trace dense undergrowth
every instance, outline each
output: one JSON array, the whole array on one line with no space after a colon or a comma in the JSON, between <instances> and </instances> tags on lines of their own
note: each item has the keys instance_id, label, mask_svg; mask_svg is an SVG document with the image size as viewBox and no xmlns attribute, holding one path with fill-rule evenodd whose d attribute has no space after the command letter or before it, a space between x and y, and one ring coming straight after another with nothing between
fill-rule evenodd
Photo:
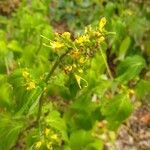
<instances>
[{"instance_id":1,"label":"dense undergrowth","mask_svg":"<svg viewBox=\"0 0 150 150\"><path fill-rule=\"evenodd\" d=\"M9 14L4 14L0 16L0 150L20 149L33 150L31 149L52 150L102 150L106 141L113 142L116 136L115 133L120 125L128 118L136 106L136 102L149 103L148 97L150 92L150 40L149 36L150 30L149 26L150 22L150 6L149 1L142 2L134 0L130 1L121 1L75 0L49 1L41 0L23 0L15 10ZM1 1L1 8L3 6Z\"/></svg>"}]
</instances>

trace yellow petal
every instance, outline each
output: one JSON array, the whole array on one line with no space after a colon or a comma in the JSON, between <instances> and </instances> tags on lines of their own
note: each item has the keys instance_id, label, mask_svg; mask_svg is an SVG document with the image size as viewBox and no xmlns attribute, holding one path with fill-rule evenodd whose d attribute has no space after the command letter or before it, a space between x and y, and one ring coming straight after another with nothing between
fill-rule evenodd
<instances>
[{"instance_id":1,"label":"yellow petal","mask_svg":"<svg viewBox=\"0 0 150 150\"><path fill-rule=\"evenodd\" d=\"M35 88L35 82L31 81L32 82L27 83L27 90L31 90Z\"/></svg>"},{"instance_id":2,"label":"yellow petal","mask_svg":"<svg viewBox=\"0 0 150 150\"><path fill-rule=\"evenodd\" d=\"M42 143L42 141L38 141L35 145L35 148L38 149L41 147Z\"/></svg>"},{"instance_id":3,"label":"yellow petal","mask_svg":"<svg viewBox=\"0 0 150 150\"><path fill-rule=\"evenodd\" d=\"M28 73L25 69L22 73L22 75L24 78L28 78L29 74L29 71Z\"/></svg>"},{"instance_id":4,"label":"yellow petal","mask_svg":"<svg viewBox=\"0 0 150 150\"><path fill-rule=\"evenodd\" d=\"M64 32L62 35L63 38L70 39L71 35L70 32Z\"/></svg>"},{"instance_id":5,"label":"yellow petal","mask_svg":"<svg viewBox=\"0 0 150 150\"><path fill-rule=\"evenodd\" d=\"M45 130L45 134L47 137L50 131L50 129L46 128Z\"/></svg>"},{"instance_id":6,"label":"yellow petal","mask_svg":"<svg viewBox=\"0 0 150 150\"><path fill-rule=\"evenodd\" d=\"M99 23L99 27L100 31L102 31L106 23L107 22L105 17L101 18L101 19Z\"/></svg>"},{"instance_id":7,"label":"yellow petal","mask_svg":"<svg viewBox=\"0 0 150 150\"><path fill-rule=\"evenodd\" d=\"M83 78L78 75L75 74L75 77L77 82L80 89L82 88L81 85L81 80L82 80L86 83L85 87L89 86L88 85L88 82Z\"/></svg>"}]
</instances>

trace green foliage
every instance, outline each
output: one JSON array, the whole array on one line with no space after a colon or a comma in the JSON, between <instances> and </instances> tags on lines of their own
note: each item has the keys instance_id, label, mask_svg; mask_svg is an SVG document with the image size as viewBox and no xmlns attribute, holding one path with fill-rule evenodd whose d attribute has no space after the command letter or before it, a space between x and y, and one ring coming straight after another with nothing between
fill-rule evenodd
<instances>
[{"instance_id":1,"label":"green foliage","mask_svg":"<svg viewBox=\"0 0 150 150\"><path fill-rule=\"evenodd\" d=\"M63 0L59 1L47 0L33 0L31 1L23 0L18 8L9 16L0 16L0 95L0 150L8 150L18 148L23 144L23 149L32 150L36 149L43 150L102 150L106 141L112 141L116 138L108 138L104 140L102 137L105 134L110 135L112 131L116 132L119 126L128 119L134 109L133 97L137 100L145 101L150 92L150 83L149 64L150 60L149 47L149 36L150 31L149 27L150 17L146 3L138 4L131 0L122 2L118 0L114 1L84 0ZM62 33L62 28L66 31Z\"/></svg>"},{"instance_id":2,"label":"green foliage","mask_svg":"<svg viewBox=\"0 0 150 150\"><path fill-rule=\"evenodd\" d=\"M115 96L111 99L103 99L101 110L103 115L104 115L109 122L109 126L112 130L113 129L119 126L122 121L124 121L131 113L133 109L133 107L131 103L128 95L122 94L120 94Z\"/></svg>"},{"instance_id":3,"label":"green foliage","mask_svg":"<svg viewBox=\"0 0 150 150\"><path fill-rule=\"evenodd\" d=\"M0 148L1 150L4 149L8 150L12 148L16 142L17 138L18 138L19 134L21 131L23 127L23 122L20 121L19 118L15 118L11 116L8 114L4 114L0 115L0 134L1 132L0 139L1 139L0 142Z\"/></svg>"},{"instance_id":4,"label":"green foliage","mask_svg":"<svg viewBox=\"0 0 150 150\"><path fill-rule=\"evenodd\" d=\"M146 80L143 80L139 81L139 82L136 87L136 94L141 98L142 98L148 94L150 91L150 87L149 89L150 85L150 82Z\"/></svg>"},{"instance_id":5,"label":"green foliage","mask_svg":"<svg viewBox=\"0 0 150 150\"><path fill-rule=\"evenodd\" d=\"M102 150L103 146L101 142L99 141L94 140L92 136L91 137L90 133L83 130L79 130L77 131L72 134L71 133L70 140L70 146L72 150L78 149L80 150L84 150L82 149L87 150Z\"/></svg>"},{"instance_id":6,"label":"green foliage","mask_svg":"<svg viewBox=\"0 0 150 150\"><path fill-rule=\"evenodd\" d=\"M128 57L123 61L121 62L117 69L117 73L118 77L117 80L124 82L128 82L129 80L133 79L138 76L141 71L145 66L146 68L146 63L144 59L140 56L136 55Z\"/></svg>"}]
</instances>

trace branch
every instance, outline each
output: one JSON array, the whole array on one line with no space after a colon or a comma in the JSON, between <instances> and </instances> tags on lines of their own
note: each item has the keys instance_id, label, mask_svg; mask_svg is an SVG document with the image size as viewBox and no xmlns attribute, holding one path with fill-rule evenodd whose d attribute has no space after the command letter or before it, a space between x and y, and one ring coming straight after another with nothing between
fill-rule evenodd
<instances>
[{"instance_id":1,"label":"branch","mask_svg":"<svg viewBox=\"0 0 150 150\"><path fill-rule=\"evenodd\" d=\"M70 49L67 51L59 57L59 58L54 64L52 68L45 79L45 83L48 84L49 79L50 79L54 72L57 68L59 65L61 61L70 51ZM38 110L37 117L36 121L39 122L41 115L42 111L43 99L44 93L44 89L40 97L39 102L39 106Z\"/></svg>"}]
</instances>

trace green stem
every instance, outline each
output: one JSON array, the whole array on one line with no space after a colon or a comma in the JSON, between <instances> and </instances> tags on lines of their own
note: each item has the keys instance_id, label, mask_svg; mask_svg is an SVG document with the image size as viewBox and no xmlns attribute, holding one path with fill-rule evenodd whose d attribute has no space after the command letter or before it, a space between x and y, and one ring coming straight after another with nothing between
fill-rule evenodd
<instances>
[{"instance_id":1,"label":"green stem","mask_svg":"<svg viewBox=\"0 0 150 150\"><path fill-rule=\"evenodd\" d=\"M58 58L58 59L54 64L52 68L45 79L45 83L48 84L49 79L50 79L54 72L57 68L59 65L61 61L70 51L70 49L67 51ZM41 116L43 103L44 97L43 99L44 95L44 89L39 99L39 106L37 116L37 122L39 122Z\"/></svg>"},{"instance_id":2,"label":"green stem","mask_svg":"<svg viewBox=\"0 0 150 150\"><path fill-rule=\"evenodd\" d=\"M113 77L110 69L106 59L101 48L100 47L100 51L103 59L106 66L107 71L111 80L113 80Z\"/></svg>"}]
</instances>

